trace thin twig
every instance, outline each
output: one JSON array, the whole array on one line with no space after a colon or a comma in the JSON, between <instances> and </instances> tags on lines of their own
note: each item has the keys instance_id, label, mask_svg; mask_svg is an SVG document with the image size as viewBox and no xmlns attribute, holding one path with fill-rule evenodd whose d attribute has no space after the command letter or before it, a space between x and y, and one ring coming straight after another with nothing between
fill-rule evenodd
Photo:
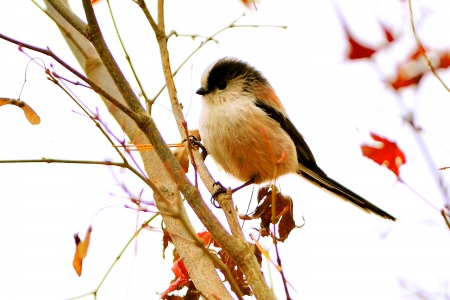
<instances>
[{"instance_id":1,"label":"thin twig","mask_svg":"<svg viewBox=\"0 0 450 300\"><path fill-rule=\"evenodd\" d=\"M135 3L141 8L150 24L152 28L155 32L159 31L158 25L156 23L151 15L150 11L148 9L144 0L136 0Z\"/></svg>"},{"instance_id":2,"label":"thin twig","mask_svg":"<svg viewBox=\"0 0 450 300\"><path fill-rule=\"evenodd\" d=\"M0 164L5 163L58 163L79 164L87 164L87 165L91 164L98 165L117 166L119 167L126 168L125 164L123 162L101 161L78 160L59 159L47 158L43 157L40 159L31 159L9 160L0 160Z\"/></svg>"},{"instance_id":3,"label":"thin twig","mask_svg":"<svg viewBox=\"0 0 450 300\"><path fill-rule=\"evenodd\" d=\"M40 159L33 159L11 160L0 160L0 164L5 163L61 163L76 164L97 165L116 166L128 169L136 175L158 194L163 197L162 193L159 190L154 184L126 162L121 162L99 161L77 160L58 159L46 158L44 157Z\"/></svg>"},{"instance_id":4,"label":"thin twig","mask_svg":"<svg viewBox=\"0 0 450 300\"><path fill-rule=\"evenodd\" d=\"M72 84L76 86L76 85L91 89L93 89L88 85L84 84L78 81L73 81L63 77L59 75L55 72L52 72L51 75L52 75L56 78Z\"/></svg>"},{"instance_id":5,"label":"thin twig","mask_svg":"<svg viewBox=\"0 0 450 300\"><path fill-rule=\"evenodd\" d=\"M122 38L118 29L117 23L116 23L109 0L107 0L107 4L116 33L120 43L125 55L126 60L127 60L134 77L139 87L140 91L146 102L147 104L148 100L148 99L142 84L135 70L134 66L123 42ZM147 107L147 111L150 112L150 111Z\"/></svg>"},{"instance_id":6,"label":"thin twig","mask_svg":"<svg viewBox=\"0 0 450 300\"><path fill-rule=\"evenodd\" d=\"M164 0L158 0L158 26L160 30L165 31L165 27L164 12Z\"/></svg>"},{"instance_id":7,"label":"thin twig","mask_svg":"<svg viewBox=\"0 0 450 300\"><path fill-rule=\"evenodd\" d=\"M290 296L288 288L286 283L287 283L282 266L281 258L279 254L278 246L278 242L277 239L273 239L273 242L275 246L275 248L277 259L277 263L280 267L280 273L282 278L283 284L284 289L286 294L286 299L288 300L292 299ZM273 229L274 233L276 229L275 226L277 225L273 224Z\"/></svg>"},{"instance_id":8,"label":"thin twig","mask_svg":"<svg viewBox=\"0 0 450 300\"><path fill-rule=\"evenodd\" d=\"M173 77L177 74L180 69L184 66L191 57L201 49L204 45L210 41L213 41L215 36L216 36L227 29L232 28L232 24L233 25L240 19L246 15L244 14L243 14L227 26L221 29L215 33L211 36L206 38L205 41L202 42L199 47L189 54L186 58L178 67L172 74ZM166 83L156 94L151 100L151 104L156 101L156 100L167 86Z\"/></svg>"},{"instance_id":9,"label":"thin twig","mask_svg":"<svg viewBox=\"0 0 450 300\"><path fill-rule=\"evenodd\" d=\"M112 140L109 135L114 136L118 142L120 140L113 135L99 117L97 113L97 117L94 117L92 112L87 110L70 92L60 85L59 81L54 78L49 78L58 86L78 105L89 118L93 121L96 126L102 133L106 138L112 146L116 146ZM155 192L161 195L162 194L153 183L150 183L150 180L146 177L144 172L140 168L130 153L129 154L135 164L139 170L139 171L130 165L126 158L118 148L114 147L116 151L122 159L127 168L131 171L136 174L141 174L140 178L147 184L152 188L156 188ZM47 71L45 72L50 75L48 76L53 76ZM108 130L109 134L105 130L104 128Z\"/></svg>"},{"instance_id":10,"label":"thin twig","mask_svg":"<svg viewBox=\"0 0 450 300\"><path fill-rule=\"evenodd\" d=\"M78 299L85 296L93 294L96 298L96 295L105 281L107 277L112 270L113 268L120 259L124 253L125 251L132 242L138 235L142 230L144 228L154 219L160 214L158 213L154 215L151 218L144 222L138 230L133 235L121 251L104 276L95 290L89 293L72 298L68 299L71 300Z\"/></svg>"},{"instance_id":11,"label":"thin twig","mask_svg":"<svg viewBox=\"0 0 450 300\"><path fill-rule=\"evenodd\" d=\"M19 45L20 48L24 47L29 49L46 55L51 57L55 60L65 68L92 87L95 92L101 95L126 114L131 118L136 121L140 121L140 117L135 113L107 92L93 81L83 75L69 65L52 52L49 48L45 49L33 46L19 41L6 36L0 33L0 38L15 44Z\"/></svg>"},{"instance_id":12,"label":"thin twig","mask_svg":"<svg viewBox=\"0 0 450 300\"><path fill-rule=\"evenodd\" d=\"M417 33L414 21L413 13L411 0L408 0L409 9L410 15L410 21L412 29L416 42L421 53L424 57L427 62L428 66L429 66L431 71L434 75L440 82L448 92L450 92L450 88L448 87L437 73L431 61L427 55L425 50Z\"/></svg>"},{"instance_id":13,"label":"thin twig","mask_svg":"<svg viewBox=\"0 0 450 300\"><path fill-rule=\"evenodd\" d=\"M409 185L406 183L400 178L398 178L398 181L402 183L404 185L417 196L423 200L423 201L436 210L440 212L441 210L426 199L420 194Z\"/></svg>"},{"instance_id":14,"label":"thin twig","mask_svg":"<svg viewBox=\"0 0 450 300\"><path fill-rule=\"evenodd\" d=\"M206 39L201 43L199 47L189 54L186 58L175 70L172 74L174 77L179 71L195 53L196 53L206 44L211 41L218 42L214 38L219 34L226 30L231 28L246 27L258 28L259 27L269 27L286 29L288 26L264 25L236 25L235 23L245 16L245 13L231 23L225 27L221 29L212 35L208 37L204 37ZM168 38L173 35L178 36L195 38L196 37L202 37L204 36L196 35L189 35L179 34L175 31L171 31L167 37ZM162 92L166 87L165 84L156 94L151 100L151 103L155 102Z\"/></svg>"}]
</instances>

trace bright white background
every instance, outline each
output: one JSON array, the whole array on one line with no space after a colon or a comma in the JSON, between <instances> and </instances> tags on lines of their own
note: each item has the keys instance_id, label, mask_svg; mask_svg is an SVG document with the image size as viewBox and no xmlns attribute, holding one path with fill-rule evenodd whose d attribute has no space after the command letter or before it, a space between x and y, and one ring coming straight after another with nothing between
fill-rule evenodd
<instances>
[{"instance_id":1,"label":"bright white background","mask_svg":"<svg viewBox=\"0 0 450 300\"><path fill-rule=\"evenodd\" d=\"M394 174L361 155L360 144L369 141L369 130L396 141L409 162L400 168L401 178L436 207L442 207L444 200L434 178L436 167L449 166L450 97L434 77L426 75L417 91L403 91L401 95L426 131L424 137L436 166L427 164L410 129L400 118L404 114L393 91L385 86L370 62L345 62L346 46L345 37L333 7L340 7L356 36L373 48L383 43L383 36L377 22L377 17L391 26L401 41L375 58L385 73L393 75L397 63L412 51L414 43L408 21L407 7L405 1L286 1L260 0L257 13L247 9L238 1L166 1L166 26L183 34L211 35L246 12L238 24L287 25L287 30L276 28L236 28L227 30L215 38L220 42L207 44L176 76L179 99L184 104L189 127L197 127L201 99L195 94L202 71L211 61L223 56L235 56L248 61L262 71L273 85L295 124L305 137L321 167L332 177L397 217L400 221L393 223L364 213L294 176L287 176L279 181L282 191L294 199L295 218L300 225L305 216L307 226L293 231L287 241L280 245L285 275L298 292L290 291L293 299L404 299L413 293L399 286L403 280L415 289L429 291L434 299L448 299L450 276L450 250L449 233L439 213L396 180ZM122 204L128 202L119 184L123 182L136 196L144 185L132 175L109 167L38 163L34 164L0 164L0 299L65 299L93 291L137 227L150 215L125 209ZM118 161L118 156L90 120L74 112L81 112L66 95L47 79L42 69L32 62L28 69L26 86L21 98L37 111L43 121L39 126L30 126L18 107L0 106L0 160L50 158ZM144 230L115 267L98 294L98 299L157 299L172 279L170 254L165 262L161 257L161 232ZM112 1L113 9L125 42L148 95L152 97L163 84L159 55L151 29L137 6L131 1ZM0 2L0 32L21 41L37 46L49 48L71 65L81 70L54 24L31 2L20 0ZM448 35L450 8L448 1L415 2L424 43L443 50L449 47ZM18 98L28 58L17 50L17 46L0 39L0 97ZM180 138L169 110L168 97L164 92L155 106L153 115L167 142L178 142ZM91 244L81 278L72 269L74 246L73 234L79 231L82 237L89 224L93 225ZM114 33L105 1L95 6L106 39L127 76L131 75ZM172 63L175 69L201 42L201 38L172 37L169 42ZM116 134L122 138L119 128L107 114L98 96L82 88L72 89L91 108L99 107L102 116ZM272 268L263 272L269 276L279 299L285 298L278 273ZM225 186L238 185L208 158L208 165ZM241 213L246 211L252 188L248 188L234 196ZM82 17L81 1L70 1L77 12ZM48 67L53 60L27 50L30 55L42 58ZM57 72L73 79L61 66L54 64ZM144 187L143 199L151 200L151 191ZM259 224L247 223L245 227L248 233ZM450 82L448 72L440 71L445 81ZM156 1L148 1L153 13ZM202 224L196 222L196 230L203 230ZM158 218L152 224L157 227L161 224ZM450 177L443 171L445 184ZM270 249L270 241L261 240Z\"/></svg>"}]
</instances>

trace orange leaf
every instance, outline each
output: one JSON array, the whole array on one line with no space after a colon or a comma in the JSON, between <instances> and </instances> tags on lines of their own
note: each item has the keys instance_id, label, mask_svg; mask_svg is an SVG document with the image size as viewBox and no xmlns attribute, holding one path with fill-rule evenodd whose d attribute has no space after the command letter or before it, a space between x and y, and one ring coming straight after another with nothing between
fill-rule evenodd
<instances>
[{"instance_id":1,"label":"orange leaf","mask_svg":"<svg viewBox=\"0 0 450 300\"><path fill-rule=\"evenodd\" d=\"M90 226L86 234L84 241L81 241L77 233L74 236L76 245L76 249L73 262L73 266L78 276L81 276L82 270L82 262L85 257L86 257L90 241L90 236L92 231L92 227Z\"/></svg>"},{"instance_id":2,"label":"orange leaf","mask_svg":"<svg viewBox=\"0 0 450 300\"><path fill-rule=\"evenodd\" d=\"M256 9L256 4L255 2L257 1L253 0L240 0L244 5L250 9Z\"/></svg>"},{"instance_id":3,"label":"orange leaf","mask_svg":"<svg viewBox=\"0 0 450 300\"><path fill-rule=\"evenodd\" d=\"M185 147L184 146L181 148L177 148L174 150L172 150L172 152L180 164L184 172L187 173L189 168L189 154Z\"/></svg>"},{"instance_id":4,"label":"orange leaf","mask_svg":"<svg viewBox=\"0 0 450 300\"><path fill-rule=\"evenodd\" d=\"M398 147L395 143L388 140L373 133L370 134L374 140L382 143L382 147L374 147L367 145L361 145L363 155L371 159L377 163L385 166L395 174L399 178L399 168L401 165L406 163L406 158L404 154Z\"/></svg>"},{"instance_id":5,"label":"orange leaf","mask_svg":"<svg viewBox=\"0 0 450 300\"><path fill-rule=\"evenodd\" d=\"M14 105L22 109L25 115L28 120L32 125L36 125L40 123L40 118L37 114L29 105L24 102L23 101L10 98L0 98L0 106L7 105L7 104Z\"/></svg>"}]
</instances>

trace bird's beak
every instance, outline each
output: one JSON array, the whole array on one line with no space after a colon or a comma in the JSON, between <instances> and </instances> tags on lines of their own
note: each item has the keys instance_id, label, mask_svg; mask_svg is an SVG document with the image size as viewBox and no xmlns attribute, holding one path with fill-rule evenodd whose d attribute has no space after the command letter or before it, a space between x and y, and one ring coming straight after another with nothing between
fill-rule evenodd
<instances>
[{"instance_id":1,"label":"bird's beak","mask_svg":"<svg viewBox=\"0 0 450 300\"><path fill-rule=\"evenodd\" d=\"M199 88L196 92L196 94L203 95L207 94L209 92L204 88L203 87Z\"/></svg>"}]
</instances>

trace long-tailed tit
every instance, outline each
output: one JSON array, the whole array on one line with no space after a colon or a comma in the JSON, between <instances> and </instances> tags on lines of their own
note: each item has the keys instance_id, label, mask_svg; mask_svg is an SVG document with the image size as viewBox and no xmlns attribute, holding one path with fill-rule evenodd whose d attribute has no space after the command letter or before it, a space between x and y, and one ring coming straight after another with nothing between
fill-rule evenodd
<instances>
[{"instance_id":1,"label":"long-tailed tit","mask_svg":"<svg viewBox=\"0 0 450 300\"><path fill-rule=\"evenodd\" d=\"M389 214L327 176L318 166L310 149L302 136L288 117L285 109L267 79L257 70L246 62L233 58L223 58L211 64L203 73L201 81L201 87L196 91L203 99L199 128L201 137L208 152L219 165L228 173L247 184L268 182L282 175L290 173L297 173L310 182L323 188L366 211L387 219L396 220Z\"/></svg>"}]
</instances>

